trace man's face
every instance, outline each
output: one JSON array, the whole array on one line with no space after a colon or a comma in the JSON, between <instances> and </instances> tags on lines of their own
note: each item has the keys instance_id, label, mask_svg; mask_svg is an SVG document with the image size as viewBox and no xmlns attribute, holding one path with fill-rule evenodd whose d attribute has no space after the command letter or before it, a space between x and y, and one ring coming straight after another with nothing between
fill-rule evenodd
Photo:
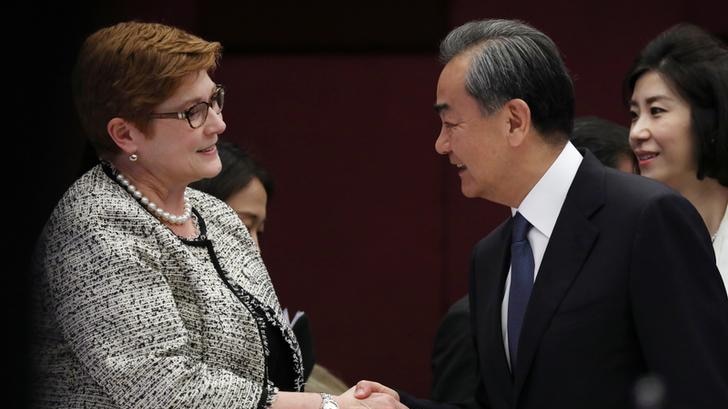
<instances>
[{"instance_id":1,"label":"man's face","mask_svg":"<svg viewBox=\"0 0 728 409\"><path fill-rule=\"evenodd\" d=\"M448 156L450 163L456 166L461 180L461 190L466 197L478 197L499 203L503 190L508 188L509 179L507 131L510 125L506 109L501 109L488 115L484 114L477 100L466 92L465 81L471 57L466 53L451 60L444 68L439 79L437 89L437 98L435 107L441 119L442 127L435 143L435 149L440 154Z\"/></svg>"}]
</instances>

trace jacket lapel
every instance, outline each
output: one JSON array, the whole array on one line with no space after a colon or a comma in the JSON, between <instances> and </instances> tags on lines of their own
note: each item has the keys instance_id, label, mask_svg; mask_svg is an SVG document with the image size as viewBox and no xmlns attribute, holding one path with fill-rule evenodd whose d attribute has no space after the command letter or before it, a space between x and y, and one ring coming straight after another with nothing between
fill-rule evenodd
<instances>
[{"instance_id":1,"label":"jacket lapel","mask_svg":"<svg viewBox=\"0 0 728 409\"><path fill-rule=\"evenodd\" d=\"M470 295L472 316L477 342L481 380L494 387L488 390L500 391L503 395L498 397L489 395L490 399L503 400L510 403L513 399L513 384L506 358L502 335L501 320L501 306L503 298L505 282L510 262L510 236L512 228L512 221L510 218L502 224L477 247L472 261L471 272Z\"/></svg>"},{"instance_id":2,"label":"jacket lapel","mask_svg":"<svg viewBox=\"0 0 728 409\"><path fill-rule=\"evenodd\" d=\"M587 151L565 200L551 236L538 273L527 309L521 334L518 355L519 359L514 372L516 407L519 395L529 372L542 337L574 280L578 275L598 236L599 232L589 219L594 212L604 203L604 167Z\"/></svg>"}]
</instances>

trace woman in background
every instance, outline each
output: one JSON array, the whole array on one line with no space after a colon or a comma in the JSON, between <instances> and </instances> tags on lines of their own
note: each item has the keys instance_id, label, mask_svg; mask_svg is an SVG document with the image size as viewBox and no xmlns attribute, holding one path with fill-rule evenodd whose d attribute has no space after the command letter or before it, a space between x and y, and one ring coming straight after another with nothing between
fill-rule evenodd
<instances>
[{"instance_id":1,"label":"woman in background","mask_svg":"<svg viewBox=\"0 0 728 409\"><path fill-rule=\"evenodd\" d=\"M260 247L260 240L263 234L267 215L267 204L273 193L274 187L273 181L269 173L246 152L229 142L220 141L217 146L219 155L222 165L222 169L218 175L212 178L201 180L190 185L192 187L212 195L228 204L238 215L248 230L255 243ZM307 318L296 321L293 326L293 330L299 343L302 354L305 383L304 390L310 392L324 392L338 394L345 392L348 388L346 384L321 365L315 364L315 355L310 327Z\"/></svg>"},{"instance_id":2,"label":"woman in background","mask_svg":"<svg viewBox=\"0 0 728 409\"><path fill-rule=\"evenodd\" d=\"M274 186L273 181L268 172L257 163L248 153L241 150L230 142L221 141L216 144L222 167L218 175L212 178L199 180L189 186L212 195L228 204L238 215L247 229L256 245L260 248L260 239L263 235L267 216L267 204L274 192Z\"/></svg>"},{"instance_id":3,"label":"woman in background","mask_svg":"<svg viewBox=\"0 0 728 409\"><path fill-rule=\"evenodd\" d=\"M625 90L631 115L630 142L637 158L641 174L663 182L683 194L696 208L702 217L712 238L717 262L724 284L728 288L728 142L728 49L721 41L695 26L681 23L660 34L644 48L625 79Z\"/></svg>"}]
</instances>

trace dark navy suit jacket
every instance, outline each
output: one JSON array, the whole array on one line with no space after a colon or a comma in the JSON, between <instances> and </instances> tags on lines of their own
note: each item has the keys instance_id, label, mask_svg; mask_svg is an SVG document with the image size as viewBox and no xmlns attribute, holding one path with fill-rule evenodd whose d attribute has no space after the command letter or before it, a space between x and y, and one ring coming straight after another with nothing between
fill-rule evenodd
<instances>
[{"instance_id":1,"label":"dark navy suit jacket","mask_svg":"<svg viewBox=\"0 0 728 409\"><path fill-rule=\"evenodd\" d=\"M467 402L473 399L478 382L477 356L475 347L469 310L469 297L466 295L458 300L451 306L441 322L435 337L431 362L433 379L431 393L431 399L436 401L457 402Z\"/></svg>"},{"instance_id":2,"label":"dark navy suit jacket","mask_svg":"<svg viewBox=\"0 0 728 409\"><path fill-rule=\"evenodd\" d=\"M679 194L657 182L604 167L587 151L568 193L547 246L527 308L518 349L518 362L512 373L506 361L501 328L501 307L510 255L511 219L507 220L476 245L471 262L470 302L473 330L477 349L480 381L474 398L480 407L498 409L520 408L599 409L632 407L634 384L642 375L655 374L663 381L667 392L666 408L728 408L728 298L717 268L708 232L696 209ZM449 405L414 399L403 392L402 401L412 408L443 408Z\"/></svg>"}]
</instances>

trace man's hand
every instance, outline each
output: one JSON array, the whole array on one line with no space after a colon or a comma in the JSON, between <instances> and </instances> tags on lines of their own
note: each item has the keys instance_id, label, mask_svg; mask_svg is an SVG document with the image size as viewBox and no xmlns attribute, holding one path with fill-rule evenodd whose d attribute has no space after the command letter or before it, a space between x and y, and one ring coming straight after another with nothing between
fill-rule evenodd
<instances>
[{"instance_id":1,"label":"man's hand","mask_svg":"<svg viewBox=\"0 0 728 409\"><path fill-rule=\"evenodd\" d=\"M356 386L351 388L344 393L336 397L336 399L341 409L409 409L399 401L399 396L395 391L378 383L369 381L361 381Z\"/></svg>"},{"instance_id":2,"label":"man's hand","mask_svg":"<svg viewBox=\"0 0 728 409\"><path fill-rule=\"evenodd\" d=\"M354 396L358 399L365 399L374 394L383 394L388 395L394 399L395 401L399 402L399 396L397 392L392 389L385 386L379 383L371 381L363 380L358 382L354 389Z\"/></svg>"}]
</instances>

